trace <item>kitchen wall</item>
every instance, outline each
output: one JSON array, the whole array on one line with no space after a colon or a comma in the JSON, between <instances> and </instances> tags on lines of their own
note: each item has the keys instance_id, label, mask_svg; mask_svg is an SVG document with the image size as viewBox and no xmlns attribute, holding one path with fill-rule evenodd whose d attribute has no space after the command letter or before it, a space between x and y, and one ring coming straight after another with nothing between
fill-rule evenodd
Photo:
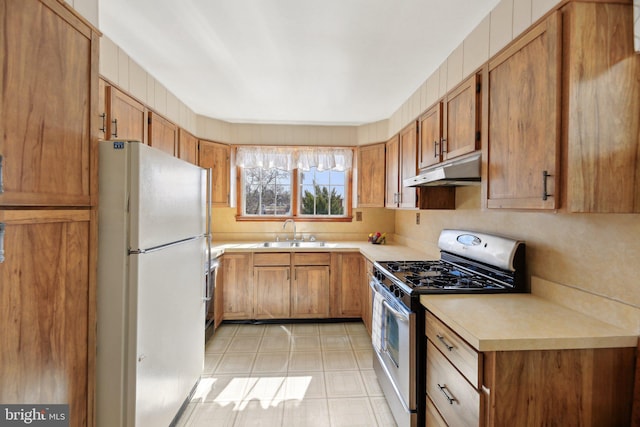
<instances>
[{"instance_id":1,"label":"kitchen wall","mask_svg":"<svg viewBox=\"0 0 640 427\"><path fill-rule=\"evenodd\" d=\"M344 240L366 241L368 234L375 231L384 232L393 235L395 228L395 211L382 208L360 208L353 210L354 221L338 223L296 221L296 232L306 236L313 235L319 240ZM283 221L272 222L268 221L255 222L251 221L235 221L236 208L214 208L212 214L213 218L212 225L213 241L220 242L240 240L263 241L273 240L277 234L288 235L293 228L289 225L283 230ZM355 221L356 212L362 212L362 221Z\"/></svg>"},{"instance_id":2,"label":"kitchen wall","mask_svg":"<svg viewBox=\"0 0 640 427\"><path fill-rule=\"evenodd\" d=\"M73 8L84 17L93 25L98 28L99 24L99 20L98 18L99 14L98 9L99 11L98 0L65 0L67 4Z\"/></svg>"},{"instance_id":3,"label":"kitchen wall","mask_svg":"<svg viewBox=\"0 0 640 427\"><path fill-rule=\"evenodd\" d=\"M571 214L482 210L480 206L481 194L480 187L459 187L457 191L457 205L455 211L420 211L421 219L419 226L415 222L415 211L397 211L395 218L396 240L414 247L420 247L432 253L437 251L437 241L440 230L444 228L461 228L505 235L527 241L527 265L529 274L557 283L581 290L640 309L640 245L638 241L640 234L640 214ZM640 321L635 321L635 329L640 335Z\"/></svg>"}]
</instances>

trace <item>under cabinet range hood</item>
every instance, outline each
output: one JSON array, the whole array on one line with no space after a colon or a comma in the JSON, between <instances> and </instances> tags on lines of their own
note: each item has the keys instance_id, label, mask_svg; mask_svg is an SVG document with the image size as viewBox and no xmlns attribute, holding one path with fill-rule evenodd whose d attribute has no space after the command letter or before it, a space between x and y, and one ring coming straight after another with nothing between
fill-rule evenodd
<instances>
[{"instance_id":1,"label":"under cabinet range hood","mask_svg":"<svg viewBox=\"0 0 640 427\"><path fill-rule=\"evenodd\" d=\"M436 186L464 186L479 185L481 177L481 152L477 151L469 155L443 162L421 170L417 176L409 178L403 180L403 187Z\"/></svg>"}]
</instances>

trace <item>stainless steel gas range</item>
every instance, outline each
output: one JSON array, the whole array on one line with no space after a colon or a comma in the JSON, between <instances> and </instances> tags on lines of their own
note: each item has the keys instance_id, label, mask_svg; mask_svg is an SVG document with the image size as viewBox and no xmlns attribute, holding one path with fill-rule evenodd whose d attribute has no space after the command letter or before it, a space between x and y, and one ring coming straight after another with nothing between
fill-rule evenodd
<instances>
[{"instance_id":1,"label":"stainless steel gas range","mask_svg":"<svg viewBox=\"0 0 640 427\"><path fill-rule=\"evenodd\" d=\"M374 273L370 285L373 290L372 342L377 357L374 357L374 368L390 408L399 427L424 425L425 387L425 351L424 312L418 298L423 294L528 292L528 287L525 272L525 244L521 241L504 237L471 231L446 229L441 232L438 243L441 255L440 260L414 261L382 261L374 263Z\"/></svg>"}]
</instances>

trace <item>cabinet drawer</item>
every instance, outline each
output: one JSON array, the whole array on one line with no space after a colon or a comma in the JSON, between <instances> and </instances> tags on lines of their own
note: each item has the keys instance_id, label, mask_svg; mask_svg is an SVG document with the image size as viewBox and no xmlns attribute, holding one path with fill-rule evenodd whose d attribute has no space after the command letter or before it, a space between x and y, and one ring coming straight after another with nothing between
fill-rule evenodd
<instances>
[{"instance_id":1,"label":"cabinet drawer","mask_svg":"<svg viewBox=\"0 0 640 427\"><path fill-rule=\"evenodd\" d=\"M445 356L467 379L475 388L479 389L482 383L482 354L478 352L432 314L427 312L426 316L425 327L427 337Z\"/></svg>"},{"instance_id":2,"label":"cabinet drawer","mask_svg":"<svg viewBox=\"0 0 640 427\"><path fill-rule=\"evenodd\" d=\"M254 253L254 266L267 266L276 265L280 266L285 265L290 265L290 253Z\"/></svg>"},{"instance_id":3,"label":"cabinet drawer","mask_svg":"<svg viewBox=\"0 0 640 427\"><path fill-rule=\"evenodd\" d=\"M311 253L293 253L293 261L294 265L330 265L330 253L326 252L321 252L315 253L309 252Z\"/></svg>"},{"instance_id":4,"label":"cabinet drawer","mask_svg":"<svg viewBox=\"0 0 640 427\"><path fill-rule=\"evenodd\" d=\"M446 423L429 397L426 397L426 404L425 425L428 427L448 427Z\"/></svg>"},{"instance_id":5,"label":"cabinet drawer","mask_svg":"<svg viewBox=\"0 0 640 427\"><path fill-rule=\"evenodd\" d=\"M432 343L427 341L427 394L449 426L479 426L480 393L470 384L466 380Z\"/></svg>"}]
</instances>

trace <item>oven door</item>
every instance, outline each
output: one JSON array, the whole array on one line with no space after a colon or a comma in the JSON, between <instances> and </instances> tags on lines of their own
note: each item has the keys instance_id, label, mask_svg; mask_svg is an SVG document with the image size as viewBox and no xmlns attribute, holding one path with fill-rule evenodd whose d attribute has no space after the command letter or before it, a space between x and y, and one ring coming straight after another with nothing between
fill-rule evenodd
<instances>
[{"instance_id":1,"label":"oven door","mask_svg":"<svg viewBox=\"0 0 640 427\"><path fill-rule=\"evenodd\" d=\"M374 345L378 363L374 363L379 381L396 419L400 424L400 419L408 420L416 410L416 368L415 352L416 314L411 312L402 304L383 286L374 280L370 285L374 292L374 302L378 298L380 302L379 312L373 315L381 317L372 323L378 327L381 338ZM400 405L392 404L395 400L399 401ZM401 423L405 425L413 425L413 423Z\"/></svg>"}]
</instances>

